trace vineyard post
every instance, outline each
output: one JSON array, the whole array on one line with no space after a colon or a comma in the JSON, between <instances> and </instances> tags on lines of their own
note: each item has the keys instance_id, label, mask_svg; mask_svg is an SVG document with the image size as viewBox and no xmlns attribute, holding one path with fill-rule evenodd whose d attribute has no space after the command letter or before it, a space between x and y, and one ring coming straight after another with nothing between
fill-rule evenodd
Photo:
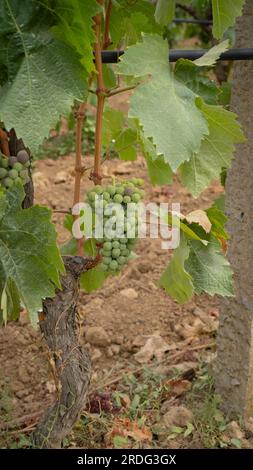
<instances>
[{"instance_id":1,"label":"vineyard post","mask_svg":"<svg viewBox=\"0 0 253 470\"><path fill-rule=\"evenodd\" d=\"M252 241L253 225L252 209L253 205L253 134L252 130L253 114L253 98L252 91L253 61L244 61L235 63L233 85L232 108L237 114L248 139L246 143L239 146L230 171L229 170L226 186L226 211L229 219L228 228L231 238L229 245L228 255L234 271L235 291L235 298L226 298L222 300L222 306L220 316L220 325L218 333L218 354L216 364L216 388L223 400L223 406L226 412L238 414L247 418L252 414L253 406L253 273L253 245ZM249 47L253 42L253 15L252 0L246 0L243 16L237 19L236 29L237 47Z\"/></svg>"}]
</instances>

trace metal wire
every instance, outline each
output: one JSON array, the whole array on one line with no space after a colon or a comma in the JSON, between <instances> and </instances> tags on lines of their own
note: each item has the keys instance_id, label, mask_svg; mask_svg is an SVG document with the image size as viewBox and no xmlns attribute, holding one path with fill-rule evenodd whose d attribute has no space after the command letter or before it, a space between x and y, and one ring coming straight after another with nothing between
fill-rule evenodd
<instances>
[{"instance_id":1,"label":"metal wire","mask_svg":"<svg viewBox=\"0 0 253 470\"><path fill-rule=\"evenodd\" d=\"M253 48L246 48L244 49L232 49L228 51L221 54L219 60L227 61L242 60L253 60ZM177 60L182 58L191 60L195 60L203 56L208 50L203 49L195 50L185 50L170 50L168 58L170 62L176 62ZM120 56L124 55L124 51L120 50L114 50L112 51L102 51L102 59L103 63L117 63Z\"/></svg>"},{"instance_id":2,"label":"metal wire","mask_svg":"<svg viewBox=\"0 0 253 470\"><path fill-rule=\"evenodd\" d=\"M213 23L213 21L212 20L198 19L193 19L179 18L175 18L173 21L174 23L179 24L184 24L182 23L191 24L208 25L212 25Z\"/></svg>"}]
</instances>

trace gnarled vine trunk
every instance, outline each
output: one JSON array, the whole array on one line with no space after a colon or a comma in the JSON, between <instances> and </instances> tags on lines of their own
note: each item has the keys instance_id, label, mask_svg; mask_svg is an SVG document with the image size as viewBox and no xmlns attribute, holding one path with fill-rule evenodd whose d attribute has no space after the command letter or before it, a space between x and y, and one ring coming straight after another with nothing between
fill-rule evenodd
<instances>
[{"instance_id":1,"label":"gnarled vine trunk","mask_svg":"<svg viewBox=\"0 0 253 470\"><path fill-rule=\"evenodd\" d=\"M77 420L84 405L87 392L90 380L91 370L90 360L88 355L84 348L80 346L77 330L77 304L79 292L79 278L81 273L89 269L94 266L94 260L77 256L76 257L66 256L64 260L66 271L66 275L62 277L62 290L57 290L55 298L46 299L43 303L43 313L40 318L40 327L47 344L54 371L54 375L57 385L57 399L48 409L38 425L33 437L35 447L44 448L59 448L64 438L69 432Z\"/></svg>"},{"instance_id":2,"label":"gnarled vine trunk","mask_svg":"<svg viewBox=\"0 0 253 470\"><path fill-rule=\"evenodd\" d=\"M253 239L253 117L253 95L252 91L253 77L253 61L243 61L235 64L234 69L232 108L238 115L248 140L245 144L238 146L237 152L227 179L226 188L226 211L229 219L228 224L228 230L231 236L228 255L234 271L235 289L235 298L223 300L220 315L220 325L218 335L218 354L216 364L216 389L223 399L223 408L227 412L247 417L253 413ZM236 47L241 48L253 47L253 0L246 0L243 16L237 19L236 30Z\"/></svg>"}]
</instances>

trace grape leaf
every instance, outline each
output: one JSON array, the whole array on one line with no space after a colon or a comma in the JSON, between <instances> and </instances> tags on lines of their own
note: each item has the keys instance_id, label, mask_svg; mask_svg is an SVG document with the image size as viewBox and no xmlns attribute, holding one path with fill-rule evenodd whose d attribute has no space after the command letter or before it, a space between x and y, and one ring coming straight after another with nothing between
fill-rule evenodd
<instances>
[{"instance_id":1,"label":"grape leaf","mask_svg":"<svg viewBox=\"0 0 253 470\"><path fill-rule=\"evenodd\" d=\"M134 44L139 41L141 37L141 33L160 33L162 29L161 26L156 23L154 15L154 6L148 0L140 0L133 2L129 2L129 0L118 0L114 2L111 14L110 27L110 33L113 44L117 47L124 44L124 47Z\"/></svg>"},{"instance_id":2,"label":"grape leaf","mask_svg":"<svg viewBox=\"0 0 253 470\"><path fill-rule=\"evenodd\" d=\"M26 56L23 60L22 64L14 80L9 86L5 85L0 98L0 106L1 118L7 128L14 127L18 136L22 136L28 147L33 151L37 149L45 137L47 137L50 129L55 125L61 115L67 115L73 104L74 100L83 100L86 92L86 80L84 70L79 63L79 59L71 49L63 44L53 41L47 47L43 47L31 54L26 51Z\"/></svg>"},{"instance_id":3,"label":"grape leaf","mask_svg":"<svg viewBox=\"0 0 253 470\"><path fill-rule=\"evenodd\" d=\"M206 66L210 67L211 66L215 65L221 54L228 50L229 48L229 40L224 40L224 41L208 50L203 56L193 61L194 64L201 67Z\"/></svg>"},{"instance_id":4,"label":"grape leaf","mask_svg":"<svg viewBox=\"0 0 253 470\"><path fill-rule=\"evenodd\" d=\"M200 68L196 66L194 62L186 59L181 59L176 62L175 70L175 74L176 78L184 83L188 87L197 95L201 97L208 104L218 104L218 98L219 90L215 82L203 74Z\"/></svg>"},{"instance_id":5,"label":"grape leaf","mask_svg":"<svg viewBox=\"0 0 253 470\"><path fill-rule=\"evenodd\" d=\"M229 263L222 253L220 251L220 246L216 240L213 237L210 242L206 247L194 241L189 241L190 251L188 259L186 260L185 267L190 276L191 276L195 291L198 294L202 292L206 292L210 295L233 296L234 294L232 276L232 271Z\"/></svg>"},{"instance_id":6,"label":"grape leaf","mask_svg":"<svg viewBox=\"0 0 253 470\"><path fill-rule=\"evenodd\" d=\"M107 273L103 271L100 265L97 266L85 272L81 275L80 281L80 285L82 289L89 293L98 289L102 286L108 275Z\"/></svg>"},{"instance_id":7,"label":"grape leaf","mask_svg":"<svg viewBox=\"0 0 253 470\"><path fill-rule=\"evenodd\" d=\"M226 168L230 165L236 143L244 142L245 139L239 124L236 119L238 117L233 113L228 111L219 106L206 105L202 100L198 100L199 105L209 125L209 135L204 138L201 145L199 153L194 153L189 162L184 162L180 169L181 179L195 198L214 180L219 178L222 168Z\"/></svg>"},{"instance_id":8,"label":"grape leaf","mask_svg":"<svg viewBox=\"0 0 253 470\"><path fill-rule=\"evenodd\" d=\"M218 39L222 37L224 33L229 27L234 25L236 17L240 16L242 14L242 10L245 0L212 0L213 22L213 33L214 37Z\"/></svg>"},{"instance_id":9,"label":"grape leaf","mask_svg":"<svg viewBox=\"0 0 253 470\"><path fill-rule=\"evenodd\" d=\"M175 13L175 8L176 4L175 0L158 0L156 4L155 17L157 23L162 25L165 26L170 22L173 20Z\"/></svg>"},{"instance_id":10,"label":"grape leaf","mask_svg":"<svg viewBox=\"0 0 253 470\"><path fill-rule=\"evenodd\" d=\"M163 156L160 156L153 160L151 156L148 154L146 154L146 158L149 178L152 185L168 185L172 183L173 179L173 174L170 167L167 163L165 163Z\"/></svg>"},{"instance_id":11,"label":"grape leaf","mask_svg":"<svg viewBox=\"0 0 253 470\"><path fill-rule=\"evenodd\" d=\"M118 66L118 72L122 74L142 77L152 75L147 81L136 88L131 98L129 116L138 119L146 138L151 138L157 150L157 155L164 155L165 162L169 164L174 172L181 163L190 159L192 153L198 152L203 136L208 133L208 127L204 116L197 107L195 103L196 97L193 92L180 82L176 80L168 64L168 47L166 42L159 36L144 35L142 43L129 47Z\"/></svg>"},{"instance_id":12,"label":"grape leaf","mask_svg":"<svg viewBox=\"0 0 253 470\"><path fill-rule=\"evenodd\" d=\"M211 233L215 235L215 237L219 238L221 237L225 239L226 241L229 237L227 232L225 229L225 225L227 221L227 218L223 211L213 205L212 207L206 210L207 215L212 225Z\"/></svg>"},{"instance_id":13,"label":"grape leaf","mask_svg":"<svg viewBox=\"0 0 253 470\"><path fill-rule=\"evenodd\" d=\"M161 276L159 282L159 286L164 288L167 293L174 299L183 304L190 300L192 296L194 291L192 282L191 277L186 271L184 266L187 259L189 257L190 251L185 238L181 236L180 245L174 252L172 259L167 267Z\"/></svg>"},{"instance_id":14,"label":"grape leaf","mask_svg":"<svg viewBox=\"0 0 253 470\"><path fill-rule=\"evenodd\" d=\"M51 213L49 209L37 205L25 210L21 208L22 201L24 197L24 191L22 185L15 185L5 193L4 197L6 201L5 212L4 216L0 222L0 254L1 286L3 282L8 285L9 291L14 290L19 293L19 297L29 313L30 319L33 324L37 324L37 313L42 307L42 299L48 297L53 297L55 292L55 286L60 287L59 273L64 271L64 267L56 243L56 233L54 227L50 221L51 217ZM13 304L17 302L14 295ZM3 295L3 289L0 294Z\"/></svg>"},{"instance_id":15,"label":"grape leaf","mask_svg":"<svg viewBox=\"0 0 253 470\"><path fill-rule=\"evenodd\" d=\"M53 32L57 38L69 45L74 51L80 55L81 61L88 73L95 70L94 64L93 45L95 42L95 35L93 27L93 17L98 13L102 11L101 5L93 0L85 0L85 8L83 4L83 0L57 0L56 7L56 12L60 21L58 25L53 28Z\"/></svg>"}]
</instances>

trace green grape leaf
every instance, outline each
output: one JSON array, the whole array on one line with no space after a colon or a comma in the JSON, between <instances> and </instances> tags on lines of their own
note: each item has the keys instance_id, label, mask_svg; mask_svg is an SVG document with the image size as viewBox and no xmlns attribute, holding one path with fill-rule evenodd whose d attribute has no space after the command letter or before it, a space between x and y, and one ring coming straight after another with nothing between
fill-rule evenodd
<instances>
[{"instance_id":1,"label":"green grape leaf","mask_svg":"<svg viewBox=\"0 0 253 470\"><path fill-rule=\"evenodd\" d=\"M84 65L88 73L95 71L93 51L93 45L95 42L95 35L93 27L93 17L98 13L102 11L101 5L97 2L93 0L85 0L85 8L82 0L57 0L56 5L56 13L60 21L57 26L53 27L53 32L57 38L64 42L74 50L80 56L82 64Z\"/></svg>"},{"instance_id":2,"label":"green grape leaf","mask_svg":"<svg viewBox=\"0 0 253 470\"><path fill-rule=\"evenodd\" d=\"M117 47L124 44L124 47L134 44L140 40L142 32L145 33L162 33L162 27L156 23L154 15L154 6L148 0L139 0L134 2L129 2L129 0L118 0L114 2L111 14L110 27L110 33L113 44Z\"/></svg>"},{"instance_id":3,"label":"green grape leaf","mask_svg":"<svg viewBox=\"0 0 253 470\"><path fill-rule=\"evenodd\" d=\"M215 65L215 64L221 55L223 53L229 49L229 40L224 40L224 41L208 50L202 57L193 61L194 64L200 67L207 66L209 67Z\"/></svg>"},{"instance_id":4,"label":"green grape leaf","mask_svg":"<svg viewBox=\"0 0 253 470\"><path fill-rule=\"evenodd\" d=\"M214 37L218 39L222 38L224 33L229 27L234 25L235 21L238 16L241 16L243 7L245 0L212 0L213 22L213 33Z\"/></svg>"},{"instance_id":5,"label":"green grape leaf","mask_svg":"<svg viewBox=\"0 0 253 470\"><path fill-rule=\"evenodd\" d=\"M175 75L177 79L181 81L197 95L201 97L207 104L218 104L219 89L214 81L207 77L203 75L201 69L195 65L195 63L189 60L185 59L181 59L176 62L175 71Z\"/></svg>"},{"instance_id":6,"label":"green grape leaf","mask_svg":"<svg viewBox=\"0 0 253 470\"><path fill-rule=\"evenodd\" d=\"M190 161L182 164L180 171L182 180L195 198L214 180L219 178L222 168L228 168L231 162L236 143L244 142L245 138L240 126L236 120L237 116L233 113L226 110L219 106L206 105L200 98L198 101L200 108L204 115L209 125L209 135L204 138L201 145L199 153L194 153Z\"/></svg>"},{"instance_id":7,"label":"green grape leaf","mask_svg":"<svg viewBox=\"0 0 253 470\"><path fill-rule=\"evenodd\" d=\"M75 100L83 100L86 88L85 74L77 58L71 49L64 45L56 42L51 42L47 47L43 47L34 53L27 54L12 84L3 88L0 100L0 108L1 118L7 128L15 127L18 136L22 137L29 148L33 151L37 149L45 137L47 137L51 128L55 125L61 115L67 115Z\"/></svg>"},{"instance_id":8,"label":"green grape leaf","mask_svg":"<svg viewBox=\"0 0 253 470\"><path fill-rule=\"evenodd\" d=\"M173 174L171 169L167 162L165 163L163 156L158 156L156 150L155 146L153 144L150 139L145 139L143 132L139 131L139 137L142 151L146 159L147 164L148 174L150 181L153 185L167 185L172 183L173 178Z\"/></svg>"},{"instance_id":9,"label":"green grape leaf","mask_svg":"<svg viewBox=\"0 0 253 470\"><path fill-rule=\"evenodd\" d=\"M137 140L137 134L136 130L129 128L127 128L120 133L115 142L114 147L114 148L119 154L120 159L125 160L135 160L137 156L136 146Z\"/></svg>"},{"instance_id":10,"label":"green grape leaf","mask_svg":"<svg viewBox=\"0 0 253 470\"><path fill-rule=\"evenodd\" d=\"M51 211L45 207L35 206L28 209L22 209L21 205L24 197L24 191L22 185L15 185L2 196L6 199L6 207L4 216L0 222L0 260L1 282L8 286L7 299L10 303L10 292L16 292L12 300L14 306L17 302L16 295L17 291L20 299L25 306L29 314L32 323L36 324L38 319L37 314L42 308L42 299L49 297L53 297L55 292L55 286L60 287L59 273L64 272L64 266L56 244L56 233L53 225L50 220L51 218Z\"/></svg>"},{"instance_id":11,"label":"green grape leaf","mask_svg":"<svg viewBox=\"0 0 253 470\"><path fill-rule=\"evenodd\" d=\"M160 156L153 160L151 156L148 154L146 154L146 159L148 171L148 175L151 183L153 185L167 185L172 184L173 179L173 175L172 171L170 167L167 163L165 163L163 156Z\"/></svg>"},{"instance_id":12,"label":"green grape leaf","mask_svg":"<svg viewBox=\"0 0 253 470\"><path fill-rule=\"evenodd\" d=\"M173 20L175 13L176 1L174 0L158 0L156 4L155 15L156 22L161 25L166 26L167 24Z\"/></svg>"},{"instance_id":13,"label":"green grape leaf","mask_svg":"<svg viewBox=\"0 0 253 470\"><path fill-rule=\"evenodd\" d=\"M191 276L195 291L198 294L205 292L212 296L216 294L223 296L233 296L234 294L232 275L232 271L229 262L221 252L219 243L213 237L210 242L206 247L194 241L189 241L190 253L185 265L186 269L190 276Z\"/></svg>"},{"instance_id":14,"label":"green grape leaf","mask_svg":"<svg viewBox=\"0 0 253 470\"><path fill-rule=\"evenodd\" d=\"M82 289L89 293L101 288L105 281L108 276L108 274L102 270L101 266L97 264L97 266L87 271L81 275L80 281L80 285Z\"/></svg>"},{"instance_id":15,"label":"green grape leaf","mask_svg":"<svg viewBox=\"0 0 253 470\"><path fill-rule=\"evenodd\" d=\"M192 282L191 277L185 269L185 263L189 256L190 251L185 238L181 236L180 246L175 250L172 259L167 267L161 276L159 282L159 286L165 289L165 290L173 299L177 300L181 304L185 303L191 299L193 295L194 291Z\"/></svg>"},{"instance_id":16,"label":"green grape leaf","mask_svg":"<svg viewBox=\"0 0 253 470\"><path fill-rule=\"evenodd\" d=\"M152 75L147 81L136 88L130 100L130 106L129 117L138 119L146 138L151 138L158 155L164 155L164 161L170 165L174 172L181 163L190 159L192 153L198 152L204 135L208 133L208 127L204 116L197 107L195 103L196 95L183 84L176 80L168 64L168 45L161 37L144 35L142 43L129 47L118 65L118 72L122 74L142 77Z\"/></svg>"},{"instance_id":17,"label":"green grape leaf","mask_svg":"<svg viewBox=\"0 0 253 470\"><path fill-rule=\"evenodd\" d=\"M125 118L124 113L118 110L111 108L109 108L104 111L103 118L103 127L102 142L103 146L107 148L111 148L114 144L116 140L121 133L123 127L125 123Z\"/></svg>"},{"instance_id":18,"label":"green grape leaf","mask_svg":"<svg viewBox=\"0 0 253 470\"><path fill-rule=\"evenodd\" d=\"M226 240L230 237L225 229L225 225L227 221L227 218L223 211L219 209L213 205L212 207L206 210L206 213L212 225L211 233L217 238L223 237Z\"/></svg>"}]
</instances>

